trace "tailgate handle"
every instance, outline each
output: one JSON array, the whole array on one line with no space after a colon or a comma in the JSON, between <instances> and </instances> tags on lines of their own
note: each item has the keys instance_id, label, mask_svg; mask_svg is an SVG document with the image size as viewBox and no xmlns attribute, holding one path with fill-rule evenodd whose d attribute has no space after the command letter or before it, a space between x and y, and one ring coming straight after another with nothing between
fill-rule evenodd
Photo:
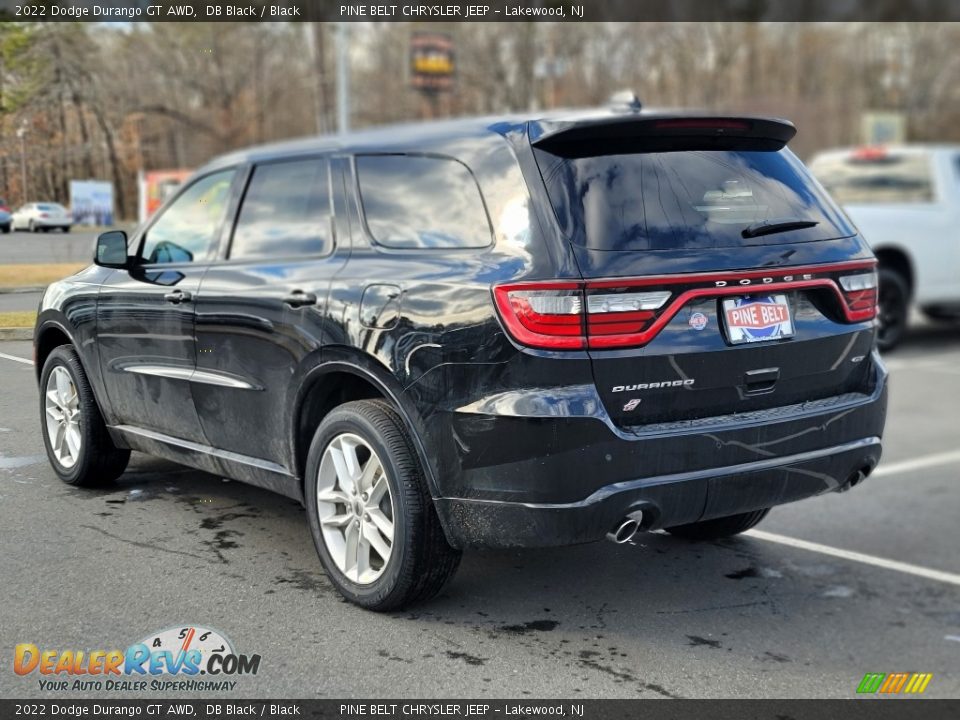
<instances>
[{"instance_id":1,"label":"tailgate handle","mask_svg":"<svg viewBox=\"0 0 960 720\"><path fill-rule=\"evenodd\" d=\"M748 393L757 393L771 390L781 375L778 367L753 370L746 372L744 376L744 382Z\"/></svg>"}]
</instances>

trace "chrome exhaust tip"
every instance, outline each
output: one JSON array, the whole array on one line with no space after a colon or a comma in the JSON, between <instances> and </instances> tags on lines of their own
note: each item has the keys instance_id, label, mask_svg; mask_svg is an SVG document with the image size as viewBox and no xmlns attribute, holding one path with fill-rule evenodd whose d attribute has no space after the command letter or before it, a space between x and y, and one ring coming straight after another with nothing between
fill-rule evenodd
<instances>
[{"instance_id":1,"label":"chrome exhaust tip","mask_svg":"<svg viewBox=\"0 0 960 720\"><path fill-rule=\"evenodd\" d=\"M643 515L642 511L636 511L628 515L606 535L607 539L617 544L623 544L631 540L640 529L640 525Z\"/></svg>"}]
</instances>

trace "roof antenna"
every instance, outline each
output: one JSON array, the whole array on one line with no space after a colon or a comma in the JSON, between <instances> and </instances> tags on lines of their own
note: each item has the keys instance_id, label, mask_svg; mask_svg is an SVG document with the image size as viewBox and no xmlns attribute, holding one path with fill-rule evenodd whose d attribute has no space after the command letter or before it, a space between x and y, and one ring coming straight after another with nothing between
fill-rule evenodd
<instances>
[{"instance_id":1,"label":"roof antenna","mask_svg":"<svg viewBox=\"0 0 960 720\"><path fill-rule=\"evenodd\" d=\"M619 111L632 112L639 112L642 108L642 102L634 91L628 89L616 92L609 97L608 104L612 109Z\"/></svg>"}]
</instances>

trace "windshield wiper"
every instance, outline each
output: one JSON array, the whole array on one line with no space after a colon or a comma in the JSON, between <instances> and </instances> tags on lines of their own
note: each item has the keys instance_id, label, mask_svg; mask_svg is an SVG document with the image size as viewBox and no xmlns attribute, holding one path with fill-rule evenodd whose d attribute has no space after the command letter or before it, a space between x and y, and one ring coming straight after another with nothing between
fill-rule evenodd
<instances>
[{"instance_id":1,"label":"windshield wiper","mask_svg":"<svg viewBox=\"0 0 960 720\"><path fill-rule=\"evenodd\" d=\"M793 230L810 228L819 224L819 221L805 220L798 218L783 218L777 219L767 220L747 226L742 230L741 234L743 238L753 238Z\"/></svg>"}]
</instances>

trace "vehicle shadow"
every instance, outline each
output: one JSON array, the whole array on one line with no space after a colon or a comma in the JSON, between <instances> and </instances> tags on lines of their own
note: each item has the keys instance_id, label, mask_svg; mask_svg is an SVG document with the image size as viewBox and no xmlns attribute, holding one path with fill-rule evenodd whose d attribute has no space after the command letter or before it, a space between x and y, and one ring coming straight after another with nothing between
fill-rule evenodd
<instances>
[{"instance_id":1,"label":"vehicle shadow","mask_svg":"<svg viewBox=\"0 0 960 720\"><path fill-rule=\"evenodd\" d=\"M929 351L951 350L955 348L960 341L960 320L951 322L945 321L931 321L919 316L913 319L905 337L901 344L891 351L884 353L884 358L893 358L911 354L918 354Z\"/></svg>"}]
</instances>

